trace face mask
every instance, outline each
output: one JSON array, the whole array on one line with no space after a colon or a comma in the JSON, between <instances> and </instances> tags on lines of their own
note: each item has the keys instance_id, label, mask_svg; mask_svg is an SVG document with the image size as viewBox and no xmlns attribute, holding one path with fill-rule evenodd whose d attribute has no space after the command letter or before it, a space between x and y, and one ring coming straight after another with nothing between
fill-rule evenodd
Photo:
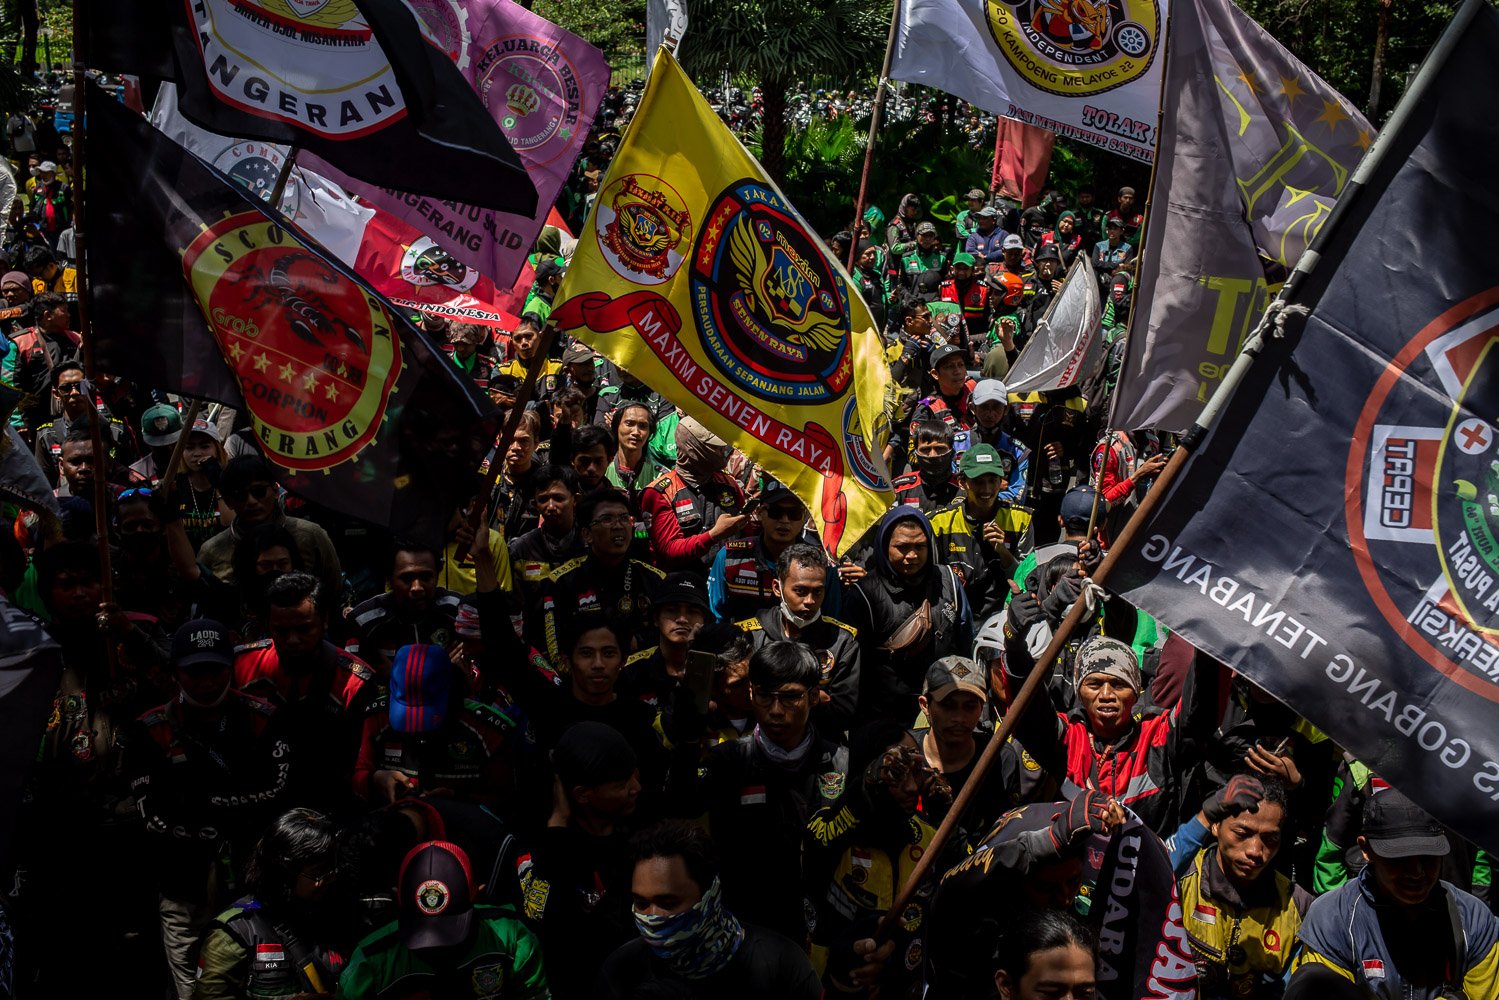
<instances>
[{"instance_id":1,"label":"face mask","mask_svg":"<svg viewBox=\"0 0 1499 1000\"><path fill-rule=\"evenodd\" d=\"M694 906L680 913L665 915L633 913L634 919L641 937L656 955L667 963L674 972L687 979L698 980L707 978L722 970L734 956L744 939L743 925L722 906L720 882L716 876L708 890Z\"/></svg>"},{"instance_id":2,"label":"face mask","mask_svg":"<svg viewBox=\"0 0 1499 1000\"><path fill-rule=\"evenodd\" d=\"M805 629L820 619L821 615L820 607L809 616L804 618L793 613L783 598L780 605L781 614L785 620L798 629Z\"/></svg>"},{"instance_id":3,"label":"face mask","mask_svg":"<svg viewBox=\"0 0 1499 1000\"><path fill-rule=\"evenodd\" d=\"M951 477L952 470L952 455L947 455L932 457L919 455L916 459L916 464L924 480L934 480L941 481Z\"/></svg>"}]
</instances>

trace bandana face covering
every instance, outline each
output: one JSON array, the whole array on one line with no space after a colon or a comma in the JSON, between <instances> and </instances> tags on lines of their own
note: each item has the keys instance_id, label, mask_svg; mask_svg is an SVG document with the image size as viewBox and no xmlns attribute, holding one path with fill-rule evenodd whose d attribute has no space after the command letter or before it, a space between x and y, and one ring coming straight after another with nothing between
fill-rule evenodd
<instances>
[{"instance_id":1,"label":"bandana face covering","mask_svg":"<svg viewBox=\"0 0 1499 1000\"><path fill-rule=\"evenodd\" d=\"M734 956L744 939L743 925L722 906L720 882L716 876L701 899L688 910L668 915L633 913L638 931L651 950L676 973L687 979L702 980L722 970Z\"/></svg>"}]
</instances>

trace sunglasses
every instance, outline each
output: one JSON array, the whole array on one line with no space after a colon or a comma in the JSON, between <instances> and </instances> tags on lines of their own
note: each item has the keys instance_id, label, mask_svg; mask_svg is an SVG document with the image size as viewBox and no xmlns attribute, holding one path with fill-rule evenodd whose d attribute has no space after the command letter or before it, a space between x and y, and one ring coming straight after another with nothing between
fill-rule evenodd
<instances>
[{"instance_id":1,"label":"sunglasses","mask_svg":"<svg viewBox=\"0 0 1499 1000\"><path fill-rule=\"evenodd\" d=\"M63 396L82 393L83 387L82 382L71 382L69 383L62 383L57 386L56 390L58 394Z\"/></svg>"},{"instance_id":2,"label":"sunglasses","mask_svg":"<svg viewBox=\"0 0 1499 1000\"><path fill-rule=\"evenodd\" d=\"M154 496L154 490L149 487L141 487L127 489L121 492L116 499L118 503L134 498L149 499Z\"/></svg>"},{"instance_id":3,"label":"sunglasses","mask_svg":"<svg viewBox=\"0 0 1499 1000\"><path fill-rule=\"evenodd\" d=\"M802 507L796 506L777 506L766 508L765 515L771 520L795 520L805 518L805 513Z\"/></svg>"},{"instance_id":4,"label":"sunglasses","mask_svg":"<svg viewBox=\"0 0 1499 1000\"><path fill-rule=\"evenodd\" d=\"M225 499L238 502L250 498L258 502L265 499L268 494L275 488L271 485L262 483L253 485L243 490L237 490L230 492L224 492Z\"/></svg>"}]
</instances>

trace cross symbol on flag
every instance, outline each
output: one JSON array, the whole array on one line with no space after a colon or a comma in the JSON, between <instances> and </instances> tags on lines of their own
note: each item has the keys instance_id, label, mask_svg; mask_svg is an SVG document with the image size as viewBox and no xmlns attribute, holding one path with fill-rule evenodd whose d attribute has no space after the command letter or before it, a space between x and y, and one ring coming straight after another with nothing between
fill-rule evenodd
<instances>
[{"instance_id":1,"label":"cross symbol on flag","mask_svg":"<svg viewBox=\"0 0 1499 1000\"><path fill-rule=\"evenodd\" d=\"M1476 418L1471 418L1458 425L1454 438L1459 448L1463 453L1471 455L1480 453L1487 450L1492 441L1491 431L1483 420Z\"/></svg>"}]
</instances>

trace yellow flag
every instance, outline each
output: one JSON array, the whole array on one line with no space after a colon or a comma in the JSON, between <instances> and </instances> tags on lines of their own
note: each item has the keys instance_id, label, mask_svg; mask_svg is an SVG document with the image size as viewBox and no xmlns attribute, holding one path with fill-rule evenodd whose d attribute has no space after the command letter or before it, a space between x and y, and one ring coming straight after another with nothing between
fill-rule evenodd
<instances>
[{"instance_id":1,"label":"yellow flag","mask_svg":"<svg viewBox=\"0 0 1499 1000\"><path fill-rule=\"evenodd\" d=\"M658 52L643 98L601 188L564 279L550 320L633 374L743 452L796 493L813 513L828 551L840 556L888 509L894 498L881 454L888 432L882 412L888 371L878 330L840 266L759 165L717 117L670 54Z\"/></svg>"}]
</instances>

